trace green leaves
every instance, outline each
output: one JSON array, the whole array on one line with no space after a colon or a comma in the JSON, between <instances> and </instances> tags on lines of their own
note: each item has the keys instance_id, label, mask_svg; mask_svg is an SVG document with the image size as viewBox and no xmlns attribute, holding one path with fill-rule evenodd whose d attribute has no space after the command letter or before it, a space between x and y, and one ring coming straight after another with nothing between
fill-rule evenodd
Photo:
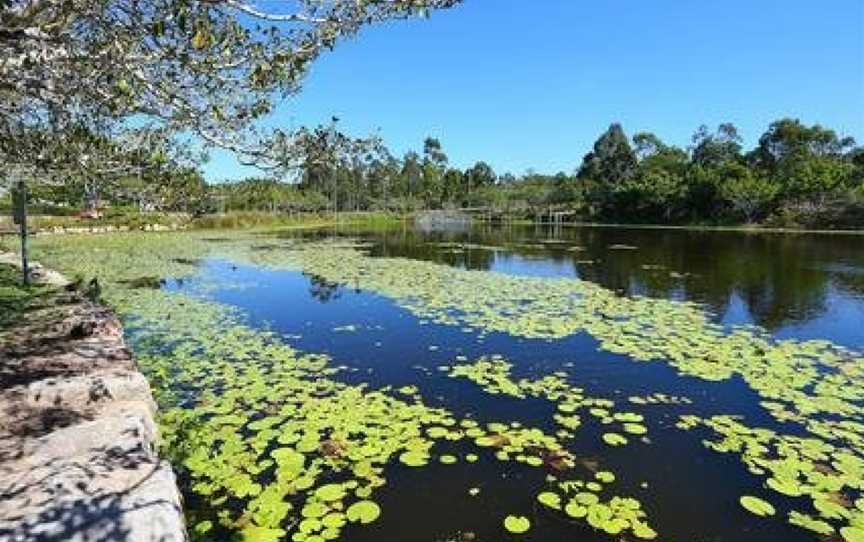
<instances>
[{"instance_id":1,"label":"green leaves","mask_svg":"<svg viewBox=\"0 0 864 542\"><path fill-rule=\"evenodd\" d=\"M602 435L602 439L607 445L615 447L625 445L627 444L628 440L624 437L619 434L615 433L606 433Z\"/></svg>"},{"instance_id":2,"label":"green leaves","mask_svg":"<svg viewBox=\"0 0 864 542\"><path fill-rule=\"evenodd\" d=\"M740 505L750 512L758 516L773 516L775 513L775 508L768 502L753 496L743 496L739 499Z\"/></svg>"},{"instance_id":3,"label":"green leaves","mask_svg":"<svg viewBox=\"0 0 864 542\"><path fill-rule=\"evenodd\" d=\"M504 528L509 532L515 534L523 534L529 530L531 526L530 520L526 517L522 516L508 515L503 522Z\"/></svg>"},{"instance_id":4,"label":"green leaves","mask_svg":"<svg viewBox=\"0 0 864 542\"><path fill-rule=\"evenodd\" d=\"M375 502L369 501L360 501L353 504L347 509L346 515L348 520L352 522L358 522L362 524L367 524L373 522L379 517L381 512L380 508Z\"/></svg>"},{"instance_id":5,"label":"green leaves","mask_svg":"<svg viewBox=\"0 0 864 542\"><path fill-rule=\"evenodd\" d=\"M864 527L853 527L845 527L841 529L840 533L843 539L847 542L864 542Z\"/></svg>"},{"instance_id":6,"label":"green leaves","mask_svg":"<svg viewBox=\"0 0 864 542\"><path fill-rule=\"evenodd\" d=\"M304 245L289 251L251 251L248 238L228 232L225 241L209 248L196 234L117 238L45 240L52 258L85 275L93 275L97 265L107 296L126 319L135 319L134 348L158 395L166 453L187 471L198 502L222 515L211 519L211 529L231 528L242 518L256 528L278 530L297 518L311 539L339 536L347 520L363 524L382 512L372 500L389 465L427 466L433 457L445 464L465 457L460 469L477 469L471 462L483 454L484 466L514 461L548 475L547 487L531 489L548 514L576 520L614 537L650 539L657 536L638 500L614 495L615 474L594 465L595 476L586 480L571 479L579 460L567 449L582 425L600 428L605 442L619 446L648 430L647 409L690 404L686 398L655 393L629 398L626 409L609 399L591 396L573 382L577 376L561 372L529 378L514 376L512 364L501 356L487 356L469 364L465 358L440 370L443 376L467 379L492 395L546 400L557 427L550 433L507 420L487 422L484 411L461 420L448 411L423 404L423 385L379 390L345 383L327 356L297 352L280 338L248 326L236 310L182 293L121 287L119 281L141 275L184 277L192 267L174 260L218 254L236 261L323 271L330 281L356 277L371 289L394 295L409 309L441 323L510 332L519 336L554 338L586 330L600 339L601 346L642 360L662 355L683 374L713 380L739 375L762 396L766 415L802 425L801 436L746 426L738 416L682 417L680 427L695 429L711 450L739 455L747 469L764 479L768 490L798 497L802 512L789 514L789 522L817 533L842 532L854 537L864 505L852 505L846 497L859 495L864 475L859 403L861 380L855 356L823 341L777 343L754 329L724 330L710 325L699 308L652 299L618 299L591 285L572 281L535 281L484 273L464 274L419 262L369 258L355 248L325 244ZM427 282L445 280L461 298L426 287ZM771 504L743 499L741 505L766 516ZM506 297L517 292L526 306L521 317ZM489 291L485 301L467 291Z\"/></svg>"},{"instance_id":7,"label":"green leaves","mask_svg":"<svg viewBox=\"0 0 864 542\"><path fill-rule=\"evenodd\" d=\"M551 492L541 492L537 497L538 502L552 509L561 510L561 497L557 493Z\"/></svg>"},{"instance_id":8,"label":"green leaves","mask_svg":"<svg viewBox=\"0 0 864 542\"><path fill-rule=\"evenodd\" d=\"M345 490L340 484L327 484L316 489L314 495L323 501L331 501L342 500L345 495Z\"/></svg>"}]
</instances>

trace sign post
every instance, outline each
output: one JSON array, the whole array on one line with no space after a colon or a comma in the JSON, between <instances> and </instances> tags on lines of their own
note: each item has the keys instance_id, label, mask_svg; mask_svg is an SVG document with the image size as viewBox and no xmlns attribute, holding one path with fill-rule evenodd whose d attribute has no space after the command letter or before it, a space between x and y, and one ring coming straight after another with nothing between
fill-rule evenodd
<instances>
[{"instance_id":1,"label":"sign post","mask_svg":"<svg viewBox=\"0 0 864 542\"><path fill-rule=\"evenodd\" d=\"M19 225L20 229L21 247L21 258L22 280L24 285L30 284L30 278L28 256L28 252L27 209L27 191L25 182L21 179L13 190L13 219L15 224Z\"/></svg>"}]
</instances>

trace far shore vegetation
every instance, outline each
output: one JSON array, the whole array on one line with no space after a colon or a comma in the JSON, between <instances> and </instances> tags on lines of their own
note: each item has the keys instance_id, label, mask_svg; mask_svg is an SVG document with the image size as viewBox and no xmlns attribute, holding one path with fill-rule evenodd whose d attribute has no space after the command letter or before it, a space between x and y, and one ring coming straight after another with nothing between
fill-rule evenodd
<instances>
[{"instance_id":1,"label":"far shore vegetation","mask_svg":"<svg viewBox=\"0 0 864 542\"><path fill-rule=\"evenodd\" d=\"M520 175L498 173L482 160L464 170L451 166L441 141L428 137L420 152L408 152L399 159L381 144L372 152L325 161L318 160L321 148L311 149L292 179L261 177L207 184L198 168L163 163L156 169L143 167L136 173L83 180L32 185L30 211L36 228L112 225L140 229L150 224L212 228L329 224L336 220L385 221L403 219L421 210L463 210L479 221L569 224L619 224L836 230L855 230L864 226L864 147L828 128L787 118L772 122L753 149L745 150L736 127L725 123L713 131L703 125L695 133L688 149L668 145L653 133L638 133L629 138L619 124L613 124L598 139L575 172L550 175L530 171ZM10 214L11 194L0 195L0 213Z\"/></svg>"}]
</instances>

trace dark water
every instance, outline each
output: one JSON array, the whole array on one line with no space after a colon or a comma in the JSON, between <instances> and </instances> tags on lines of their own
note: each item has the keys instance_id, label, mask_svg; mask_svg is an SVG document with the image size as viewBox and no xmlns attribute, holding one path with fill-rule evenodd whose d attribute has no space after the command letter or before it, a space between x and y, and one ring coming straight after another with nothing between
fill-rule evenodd
<instances>
[{"instance_id":1,"label":"dark water","mask_svg":"<svg viewBox=\"0 0 864 542\"><path fill-rule=\"evenodd\" d=\"M336 363L357 369L342 378L375 386L417 384L427 404L446 407L458 416L471 415L480 421L518 421L554 433L553 404L542 400L520 400L488 395L468 381L443 377L435 368L465 354L470 361L482 355L501 354L515 364L513 376L543 376L566 366L572 381L592 396L616 399L625 411L627 396L659 392L690 397L695 404L633 408L646 416L651 442L610 449L601 442L602 426L585 418L570 451L617 475L613 494L639 498L661 540L700 541L806 541L817 537L786 523L786 512L798 501L760 490L763 481L747 472L736 454L719 454L704 448L700 431L683 432L672 427L680 414L710 415L731 413L744 415L748 424L777 429L776 422L758 406L758 397L738 377L717 384L679 375L663 362L634 363L625 356L600 351L596 341L585 333L554 341L518 338L496 333L481 339L454 326L421 325L417 318L385 297L293 272L278 272L213 260L202 263L201 279L226 285L208 294L212 299L245 309L252 324L280 331L299 350L328 353ZM849 236L712 233L665 230L503 228L446 233L423 233L407 228L387 231L330 230L292 235L310 237L350 236L371 242L371 255L422 259L462 268L545 277L579 277L619 292L701 302L721 323L757 323L778 337L821 338L859 350L864 349L864 237ZM386 472L387 484L373 495L384 513L373 525L347 528L342 539L361 542L448 540L460 532L472 532L480 542L514 538L503 532L500 521L508 514L529 515L533 527L521 540L581 541L614 539L581 523L565 521L541 508L534 497L545 488L545 470L498 462L491 454L482 452L479 463L409 469L396 463ZM774 519L759 519L740 508L737 499L743 494L767 495L779 510ZM470 487L482 488L479 498L467 495ZM449 444L441 443L435 452L447 453ZM357 331L333 331L349 324ZM613 244L631 247L609 250Z\"/></svg>"}]
</instances>

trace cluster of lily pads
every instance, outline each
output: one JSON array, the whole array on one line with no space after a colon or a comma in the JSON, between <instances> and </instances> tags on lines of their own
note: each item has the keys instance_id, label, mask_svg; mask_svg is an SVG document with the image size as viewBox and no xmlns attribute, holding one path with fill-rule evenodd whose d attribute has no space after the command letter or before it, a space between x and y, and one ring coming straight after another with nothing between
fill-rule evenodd
<instances>
[{"instance_id":1,"label":"cluster of lily pads","mask_svg":"<svg viewBox=\"0 0 864 542\"><path fill-rule=\"evenodd\" d=\"M128 337L159 401L164 453L171 459L198 503L187 510L193 535L203 541L237 531L244 540L312 542L338 539L348 525L374 522L383 511L373 499L375 490L385 484L384 469L395 462L414 467L426 465L434 458L445 465L459 461L456 455L437 453L436 443L466 440L476 445L476 452L463 455L466 462L476 462L489 450L498 460L519 462L532 467L547 467L550 460L572 465L572 458L557 438L517 422L484 424L472 419L457 419L445 410L425 406L416 387L370 389L364 385L349 385L336 378L343 368L333 366L328 356L297 352L274 333L246 326L241 312L194 295L151 288L129 287L129 277L141 272L181 277L195 270L186 257L192 249L205 254L208 247L153 236L132 245L118 237L101 238L94 244L70 237L70 246L43 246L44 259L61 268L86 277L98 270L104 295L126 321Z\"/></svg>"},{"instance_id":2,"label":"cluster of lily pads","mask_svg":"<svg viewBox=\"0 0 864 542\"><path fill-rule=\"evenodd\" d=\"M764 330L754 326L740 326L730 329L712 322L711 315L695 303L635 296L626 298L591 282L567 278L557 279L526 277L453 268L429 262L399 258L373 258L349 243L340 242L293 245L288 250L233 254L253 262L278 267L298 267L330 280L377 292L392 298L422 318L444 324L468 326L482 333L503 332L514 336L553 339L584 331L598 339L603 350L625 354L636 360L662 360L676 367L681 373L709 380L722 380L738 374L766 399L786 404L779 417L801 419L817 413L860 415L864 409L855 399L864 396L864 356L826 341L773 340Z\"/></svg>"},{"instance_id":3,"label":"cluster of lily pads","mask_svg":"<svg viewBox=\"0 0 864 542\"><path fill-rule=\"evenodd\" d=\"M680 429L689 430L701 427L712 431L716 436L713 440L705 439L704 445L717 452L738 454L751 473L765 478L766 489L796 501L796 506L809 504L809 511L791 509L788 513L788 522L822 535L832 535L837 532L848 542L861 542L864 529L864 459L858 451L818 437L805 437L778 433L770 429L747 427L738 416L715 416L705 419L694 416L682 416L677 425ZM741 506L758 516L773 516L776 512L774 505L761 498L749 495L741 497Z\"/></svg>"},{"instance_id":4,"label":"cluster of lily pads","mask_svg":"<svg viewBox=\"0 0 864 542\"><path fill-rule=\"evenodd\" d=\"M598 493L603 492L604 484L614 483L615 477L613 473L606 471L595 472L594 481L570 480L558 483L555 491L545 491L537 495L537 500L547 508L561 512L569 518L586 521L590 526L609 535L616 536L629 532L636 538L650 540L657 537L657 533L648 523L640 502L634 498L614 496L603 501Z\"/></svg>"},{"instance_id":5,"label":"cluster of lily pads","mask_svg":"<svg viewBox=\"0 0 864 542\"><path fill-rule=\"evenodd\" d=\"M499 355L486 356L470 364L458 364L447 368L449 376L455 378L465 378L480 386L486 393L507 395L517 398L535 397L544 398L557 404L557 411L553 418L562 427L557 434L560 438L570 438L574 436L573 430L577 429L582 422L579 412L585 410L604 425L620 424L620 432L641 437L647 433L643 415L633 412L613 412L614 400L587 397L583 389L572 385L567 380L567 373L562 370L535 380L524 378L515 381L511 375L512 364ZM627 445L628 439L618 432L609 431L602 435L603 442L611 446Z\"/></svg>"},{"instance_id":6,"label":"cluster of lily pads","mask_svg":"<svg viewBox=\"0 0 864 542\"><path fill-rule=\"evenodd\" d=\"M823 535L837 533L848 542L864 541L864 355L825 341L776 340L756 326L727 327L713 323L711 315L694 303L642 297L623 297L598 285L574 279L545 279L457 269L416 260L369 257L357 243L273 241L271 250L258 250L249 237L232 233L212 243L204 233L86 237L36 241L40 259L70 274L102 279L105 296L122 314L135 349L160 401L166 450L185 469L193 491L216 513L193 518L195 534L202 538L220 529L241 531L250 540L276 540L288 536L298 542L318 542L339 537L348 524L375 521L380 511L371 496L384 483L383 466L397 461L409 466L459 462L457 455L436 453L435 443L464 439L477 445L477 453L465 454L464 461L473 462L490 449L498 459L542 467L551 457L566 463L572 459L560 441L573 436L586 412L604 424L620 424L620 428L601 437L614 447L646 432L641 414L613 411L614 402L588 397L560 372L534 380L511 378L509 362L497 357L447 368L450 376L468 378L490 393L549 399L557 404L555 436L516 424L459 420L446 411L425 406L416 389L394 390L343 384L327 356L298 353L273 334L244 326L242 316L228 308L188 295L129 287L127 281L143 277L183 277L195 271L190 259L214 256L278 268L296 269L387 296L422 319L484 334L498 332L520 337L551 340L583 332L596 338L600 348L641 361L657 360L670 364L682 374L712 381L740 377L761 397L763 406L781 429L751 428L735 417L682 418L679 427L708 429L719 436L705 444L718 452L738 454L751 473L764 477L767 489L809 507L788 511L788 522ZM595 505L598 511L583 516L595 528L649 538L653 532L632 500L616 497L586 505L575 498L592 482L555 489L564 515ZM774 516L778 505L755 495L743 495L740 505L759 516ZM634 405L690 404L685 397L654 394L628 399ZM529 529L529 519L514 515L503 523L513 533Z\"/></svg>"},{"instance_id":7,"label":"cluster of lily pads","mask_svg":"<svg viewBox=\"0 0 864 542\"><path fill-rule=\"evenodd\" d=\"M192 317L192 334L185 338L175 327L170 336L174 344L171 355L142 356L142 365L158 372L180 362L184 376L170 375L174 381L200 388L196 402L162 411L164 445L174 463L183 466L192 481L192 490L219 511L215 520L209 518L196 523L196 533L202 535L217 527L240 531L250 540L278 540L287 535L296 542L316 542L338 538L347 524L373 522L381 511L372 499L375 489L385 484L384 467L395 460L412 467L426 466L435 456L444 465L458 461L456 456L434 452L435 444L474 437L478 447L493 447L499 460L516 460L532 466L543 466L541 454L554 449L565 455L556 439L535 429L494 422L483 428L472 419L456 420L447 411L425 407L414 389L378 390L344 384L332 379L339 369L329 368L327 357L302 354L260 332L235 324L231 326L210 322L213 336L200 333L201 315L208 312L199 300L183 299ZM185 311L172 312L171 327L181 325ZM479 454L466 454L465 461L478 461ZM147 322L146 329L159 329L156 320ZM141 307L137 308L137 323L143 324ZM407 402L396 395L409 395Z\"/></svg>"}]
</instances>

